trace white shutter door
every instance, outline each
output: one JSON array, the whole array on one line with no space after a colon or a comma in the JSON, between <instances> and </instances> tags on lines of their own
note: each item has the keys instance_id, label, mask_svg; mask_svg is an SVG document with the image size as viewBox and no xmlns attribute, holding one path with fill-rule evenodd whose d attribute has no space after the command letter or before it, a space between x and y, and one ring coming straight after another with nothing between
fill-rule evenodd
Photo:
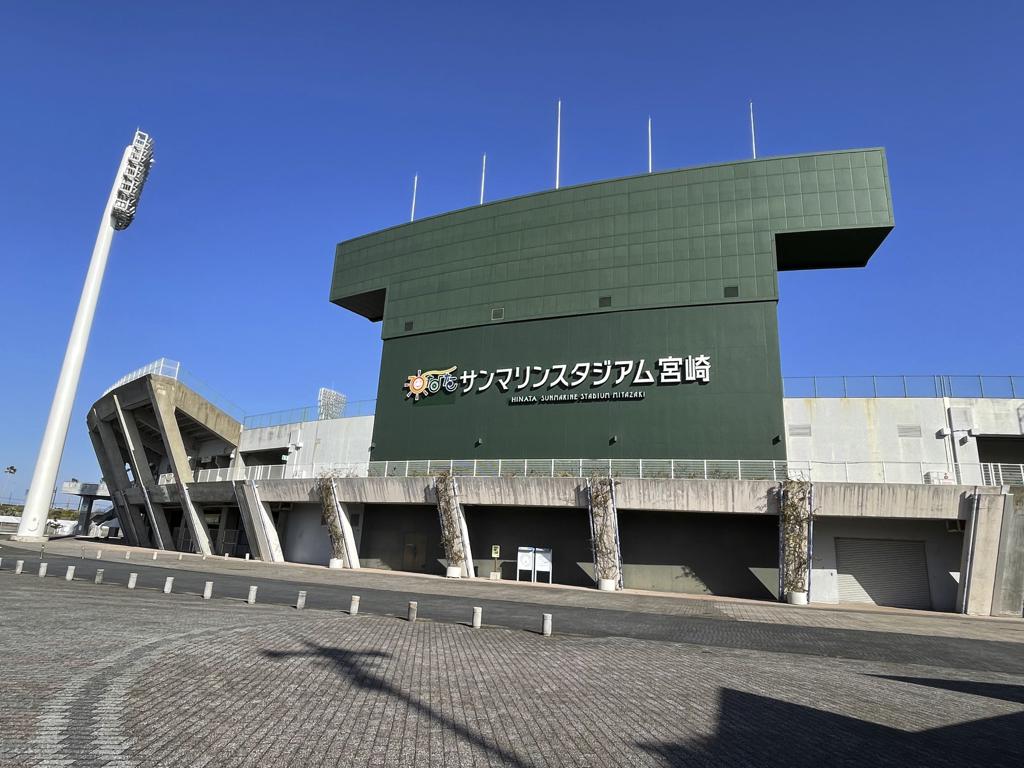
<instances>
[{"instance_id":1,"label":"white shutter door","mask_svg":"<svg viewBox=\"0 0 1024 768\"><path fill-rule=\"evenodd\" d=\"M930 609L931 603L924 541L836 538L837 572L839 599L841 603L857 602L896 607Z\"/></svg>"}]
</instances>

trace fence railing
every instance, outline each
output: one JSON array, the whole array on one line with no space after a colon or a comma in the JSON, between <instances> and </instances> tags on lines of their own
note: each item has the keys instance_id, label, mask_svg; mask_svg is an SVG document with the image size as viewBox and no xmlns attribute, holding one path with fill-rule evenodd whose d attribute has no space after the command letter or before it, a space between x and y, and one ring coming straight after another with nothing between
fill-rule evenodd
<instances>
[{"instance_id":1,"label":"fence railing","mask_svg":"<svg viewBox=\"0 0 1024 768\"><path fill-rule=\"evenodd\" d=\"M871 398L946 397L969 398L1024 398L1024 376L1018 375L993 376L981 375L867 375L863 376L831 376L783 377L784 398Z\"/></svg>"},{"instance_id":2,"label":"fence railing","mask_svg":"<svg viewBox=\"0 0 1024 768\"><path fill-rule=\"evenodd\" d=\"M446 472L458 477L554 477L583 478L595 476L644 479L708 479L781 481L787 479L801 479L822 482L988 485L1024 485L1024 464L920 462L829 462L753 460L629 459L468 459L463 460L415 460L292 465L285 464L198 470L194 478L198 483L246 479L251 480L311 479L322 476L383 478L388 477L427 477Z\"/></svg>"},{"instance_id":3,"label":"fence railing","mask_svg":"<svg viewBox=\"0 0 1024 768\"><path fill-rule=\"evenodd\" d=\"M202 396L215 406L240 422L244 417L244 410L230 399L218 392L212 387L182 368L180 362L167 358L160 358L154 362L130 372L121 378L105 391L104 395L130 382L148 375L157 375L175 379Z\"/></svg>"},{"instance_id":4,"label":"fence railing","mask_svg":"<svg viewBox=\"0 0 1024 768\"><path fill-rule=\"evenodd\" d=\"M315 405L307 406L246 416L243 420L243 427L247 429L261 428L321 420L321 413L319 407ZM329 418L347 418L374 415L376 400L364 400L346 402L340 414Z\"/></svg>"}]
</instances>

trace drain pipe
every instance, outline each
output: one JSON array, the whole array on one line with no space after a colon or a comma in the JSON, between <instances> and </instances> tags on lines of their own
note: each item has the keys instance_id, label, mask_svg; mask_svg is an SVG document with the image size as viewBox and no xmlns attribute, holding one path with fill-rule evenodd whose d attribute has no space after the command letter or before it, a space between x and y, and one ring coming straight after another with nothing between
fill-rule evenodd
<instances>
[{"instance_id":1,"label":"drain pipe","mask_svg":"<svg viewBox=\"0 0 1024 768\"><path fill-rule=\"evenodd\" d=\"M979 488L974 486L973 503L967 543L968 548L965 571L961 576L963 583L963 599L960 613L967 614L969 602L974 554L974 550L978 520L978 513L980 506L980 497Z\"/></svg>"}]
</instances>

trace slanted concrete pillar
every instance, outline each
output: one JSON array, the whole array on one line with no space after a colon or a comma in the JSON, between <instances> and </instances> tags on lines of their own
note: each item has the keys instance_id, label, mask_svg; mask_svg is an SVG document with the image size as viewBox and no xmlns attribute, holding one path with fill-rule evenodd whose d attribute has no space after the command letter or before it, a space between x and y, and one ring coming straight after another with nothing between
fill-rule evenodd
<instances>
[{"instance_id":1,"label":"slanted concrete pillar","mask_svg":"<svg viewBox=\"0 0 1024 768\"><path fill-rule=\"evenodd\" d=\"M452 476L447 474L436 477L434 486L446 556L449 563L448 576L474 577L475 573L470 540L464 510L459 500L457 480Z\"/></svg>"},{"instance_id":2,"label":"slanted concrete pillar","mask_svg":"<svg viewBox=\"0 0 1024 768\"><path fill-rule=\"evenodd\" d=\"M357 569L361 567L353 530L351 524L350 511L347 505L340 501L336 482L333 477L320 477L317 482L321 500L323 520L328 530L331 542L333 561L341 560L343 567Z\"/></svg>"},{"instance_id":3,"label":"slanted concrete pillar","mask_svg":"<svg viewBox=\"0 0 1024 768\"><path fill-rule=\"evenodd\" d=\"M227 551L226 532L229 518L228 507L222 507L219 514L216 544L216 551L223 554Z\"/></svg>"},{"instance_id":4,"label":"slanted concrete pillar","mask_svg":"<svg viewBox=\"0 0 1024 768\"><path fill-rule=\"evenodd\" d=\"M198 553L208 555L212 554L209 529L201 512L193 503L188 491L188 486L194 479L182 436L178 427L172 398L163 387L155 383L153 377L148 377L147 383L153 408L178 491L184 519L189 528L194 545Z\"/></svg>"},{"instance_id":5,"label":"slanted concrete pillar","mask_svg":"<svg viewBox=\"0 0 1024 768\"><path fill-rule=\"evenodd\" d=\"M133 412L123 410L116 393L113 397L115 409L129 455L129 460L137 486L142 493L153 540L151 544L158 549L165 550L174 548L173 538L162 505L152 502L151 489L156 486Z\"/></svg>"},{"instance_id":6,"label":"slanted concrete pillar","mask_svg":"<svg viewBox=\"0 0 1024 768\"><path fill-rule=\"evenodd\" d=\"M81 536L87 536L90 531L92 510L95 498L90 497L83 498L83 505L80 511L79 518L76 528L76 535Z\"/></svg>"},{"instance_id":7,"label":"slanted concrete pillar","mask_svg":"<svg viewBox=\"0 0 1024 768\"><path fill-rule=\"evenodd\" d=\"M595 576L599 589L610 591L623 588L621 561L621 553L615 497L615 481L609 477L587 482L588 497Z\"/></svg>"},{"instance_id":8,"label":"slanted concrete pillar","mask_svg":"<svg viewBox=\"0 0 1024 768\"><path fill-rule=\"evenodd\" d=\"M283 552L277 530L269 511L261 500L257 486L252 481L240 480L233 483L234 495L238 505L239 515L254 556L267 562L284 562Z\"/></svg>"},{"instance_id":9,"label":"slanted concrete pillar","mask_svg":"<svg viewBox=\"0 0 1024 768\"><path fill-rule=\"evenodd\" d=\"M105 465L101 463L101 469L107 482L111 497L118 514L118 518L123 535L131 546L149 546L150 542L145 523L128 502L123 493L132 485L125 469L125 460L117 443L115 434L110 424L102 420L94 409L93 413L95 432L90 431L90 435L96 434L93 440L97 456L105 458Z\"/></svg>"},{"instance_id":10,"label":"slanted concrete pillar","mask_svg":"<svg viewBox=\"0 0 1024 768\"><path fill-rule=\"evenodd\" d=\"M969 512L966 523L957 600L957 607L960 612L970 615L986 616L993 614L993 601L999 569L999 557L1005 498L1002 493L976 487L972 496L968 498Z\"/></svg>"},{"instance_id":11,"label":"slanted concrete pillar","mask_svg":"<svg viewBox=\"0 0 1024 768\"><path fill-rule=\"evenodd\" d=\"M999 548L993 594L992 615L1021 617L1024 612L1024 486L1015 486L1010 489L1010 493L1004 497L1004 501Z\"/></svg>"}]
</instances>

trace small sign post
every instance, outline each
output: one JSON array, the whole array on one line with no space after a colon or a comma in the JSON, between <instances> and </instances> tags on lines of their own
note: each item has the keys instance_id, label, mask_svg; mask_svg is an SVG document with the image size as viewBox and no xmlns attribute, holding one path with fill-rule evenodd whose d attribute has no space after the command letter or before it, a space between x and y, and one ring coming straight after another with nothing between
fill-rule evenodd
<instances>
[{"instance_id":1,"label":"small sign post","mask_svg":"<svg viewBox=\"0 0 1024 768\"><path fill-rule=\"evenodd\" d=\"M491 548L491 555L493 560L493 564L492 573L500 573L499 569L500 545L494 544Z\"/></svg>"}]
</instances>

